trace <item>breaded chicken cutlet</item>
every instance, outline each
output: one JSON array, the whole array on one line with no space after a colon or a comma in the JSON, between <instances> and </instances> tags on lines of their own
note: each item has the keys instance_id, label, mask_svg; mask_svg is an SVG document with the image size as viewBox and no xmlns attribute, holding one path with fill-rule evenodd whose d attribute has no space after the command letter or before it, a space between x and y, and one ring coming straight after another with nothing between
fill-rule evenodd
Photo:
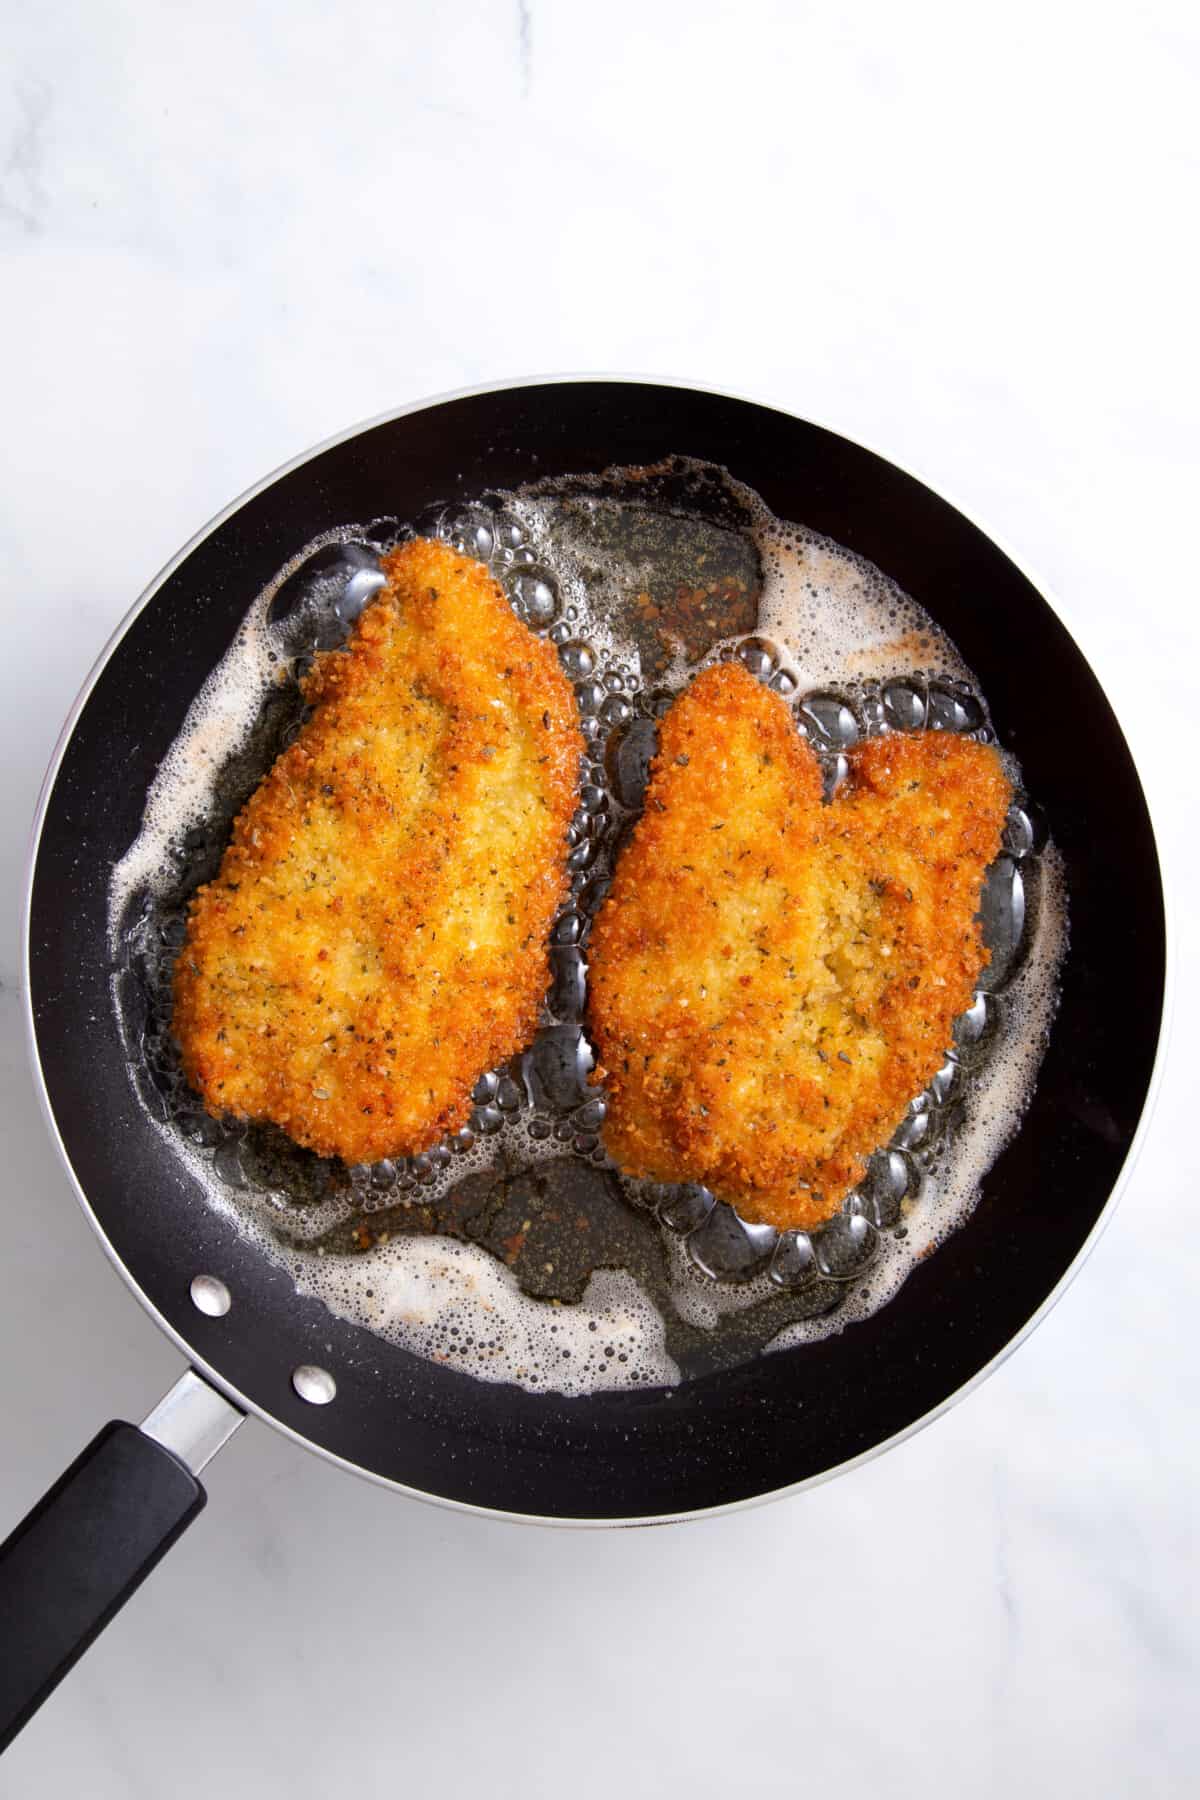
<instances>
[{"instance_id":1,"label":"breaded chicken cutlet","mask_svg":"<svg viewBox=\"0 0 1200 1800\"><path fill-rule=\"evenodd\" d=\"M871 738L849 753L850 777L826 807L818 759L798 735L785 704L735 663L702 672L665 715L645 805L593 929L589 959L590 1019L608 1102L605 1146L626 1172L658 1180L701 1182L752 1221L809 1229L832 1215L943 1059L955 1017L967 1007L987 956L976 918L985 870L997 853L1011 790L996 750L960 737L930 732Z\"/></svg>"},{"instance_id":2,"label":"breaded chicken cutlet","mask_svg":"<svg viewBox=\"0 0 1200 1800\"><path fill-rule=\"evenodd\" d=\"M435 542L418 540L384 558L387 585L359 616L346 648L319 656L303 687L313 713L239 814L218 875L194 897L174 977L174 1028L187 1076L213 1114L272 1121L303 1146L354 1164L423 1151L468 1120L471 1087L480 1073L511 1055L531 1037L549 977L548 928L566 890L567 830L575 802L581 746L574 695L552 648L518 620L484 567Z\"/></svg>"}]
</instances>

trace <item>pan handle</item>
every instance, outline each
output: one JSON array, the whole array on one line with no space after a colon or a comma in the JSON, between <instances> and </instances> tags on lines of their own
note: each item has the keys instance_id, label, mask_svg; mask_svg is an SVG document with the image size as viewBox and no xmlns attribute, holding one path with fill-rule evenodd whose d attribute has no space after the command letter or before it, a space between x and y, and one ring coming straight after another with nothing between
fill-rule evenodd
<instances>
[{"instance_id":1,"label":"pan handle","mask_svg":"<svg viewBox=\"0 0 1200 1800\"><path fill-rule=\"evenodd\" d=\"M138 1427L118 1420L107 1424L0 1547L0 1752L10 1742L205 1505L206 1493L196 1476L242 1422L243 1414L190 1369Z\"/></svg>"}]
</instances>

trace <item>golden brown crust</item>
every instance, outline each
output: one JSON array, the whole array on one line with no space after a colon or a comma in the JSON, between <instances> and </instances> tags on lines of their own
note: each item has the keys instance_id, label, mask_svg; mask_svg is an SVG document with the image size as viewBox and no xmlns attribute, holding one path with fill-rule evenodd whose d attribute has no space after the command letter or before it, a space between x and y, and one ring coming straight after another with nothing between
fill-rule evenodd
<instances>
[{"instance_id":1,"label":"golden brown crust","mask_svg":"<svg viewBox=\"0 0 1200 1800\"><path fill-rule=\"evenodd\" d=\"M831 1215L938 1066L987 958L975 918L984 872L997 851L1011 789L994 748L933 732L872 738L850 753L850 780L826 808L816 758L797 735L785 704L734 663L701 673L665 717L643 814L621 859L590 939L590 1018L610 1107L604 1134L609 1153L630 1173L661 1180L702 1182L752 1220L808 1229Z\"/></svg>"},{"instance_id":2,"label":"golden brown crust","mask_svg":"<svg viewBox=\"0 0 1200 1800\"><path fill-rule=\"evenodd\" d=\"M388 585L357 620L347 648L320 656L304 686L314 713L239 814L217 878L196 893L175 974L174 1026L188 1077L212 1113L273 1122L306 1147L356 1163L422 1151L467 1121L473 1080L529 1041L548 982L548 931L566 889L566 832L575 802L581 748L574 697L552 648L518 621L483 565L421 539L385 559Z\"/></svg>"}]
</instances>

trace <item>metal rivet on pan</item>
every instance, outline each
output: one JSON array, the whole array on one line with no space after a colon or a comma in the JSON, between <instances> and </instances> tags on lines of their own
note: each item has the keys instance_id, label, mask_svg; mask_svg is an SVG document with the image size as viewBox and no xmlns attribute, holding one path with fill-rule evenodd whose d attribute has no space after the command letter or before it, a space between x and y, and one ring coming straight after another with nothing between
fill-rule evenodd
<instances>
[{"instance_id":1,"label":"metal rivet on pan","mask_svg":"<svg viewBox=\"0 0 1200 1800\"><path fill-rule=\"evenodd\" d=\"M296 1393L306 1402L316 1405L324 1405L333 1400L336 1394L336 1383L334 1377L326 1370L316 1365L304 1364L293 1369L291 1380Z\"/></svg>"},{"instance_id":2,"label":"metal rivet on pan","mask_svg":"<svg viewBox=\"0 0 1200 1800\"><path fill-rule=\"evenodd\" d=\"M220 1317L229 1312L232 1302L230 1291L226 1284L217 1277L206 1274L197 1274L190 1283L190 1296L197 1309L210 1317Z\"/></svg>"}]
</instances>

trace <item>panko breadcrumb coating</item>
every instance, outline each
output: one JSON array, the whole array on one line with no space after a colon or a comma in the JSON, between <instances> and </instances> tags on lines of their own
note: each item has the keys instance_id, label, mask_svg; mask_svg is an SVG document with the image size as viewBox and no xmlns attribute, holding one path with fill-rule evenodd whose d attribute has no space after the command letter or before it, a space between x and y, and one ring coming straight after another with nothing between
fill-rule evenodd
<instances>
[{"instance_id":1,"label":"panko breadcrumb coating","mask_svg":"<svg viewBox=\"0 0 1200 1800\"><path fill-rule=\"evenodd\" d=\"M195 894L174 976L174 1027L188 1078L213 1114L274 1122L300 1144L353 1164L420 1152L466 1122L474 1080L530 1039L549 977L547 932L566 890L567 829L574 806L581 749L574 696L552 649L518 621L485 568L439 544L422 540L405 545L383 561L388 584L357 619L346 648L319 656L303 687L313 713L241 811L217 877Z\"/></svg>"},{"instance_id":2,"label":"panko breadcrumb coating","mask_svg":"<svg viewBox=\"0 0 1200 1800\"><path fill-rule=\"evenodd\" d=\"M626 1172L658 1180L702 1182L749 1220L809 1229L831 1216L944 1058L954 1018L967 1007L987 956L976 918L985 870L997 853L1012 791L995 749L961 737L931 732L873 737L849 753L850 779L825 807L818 759L798 735L785 704L735 663L703 671L666 714L644 807L593 929L590 952L590 1018L609 1109L603 1136L608 1150Z\"/></svg>"}]
</instances>

